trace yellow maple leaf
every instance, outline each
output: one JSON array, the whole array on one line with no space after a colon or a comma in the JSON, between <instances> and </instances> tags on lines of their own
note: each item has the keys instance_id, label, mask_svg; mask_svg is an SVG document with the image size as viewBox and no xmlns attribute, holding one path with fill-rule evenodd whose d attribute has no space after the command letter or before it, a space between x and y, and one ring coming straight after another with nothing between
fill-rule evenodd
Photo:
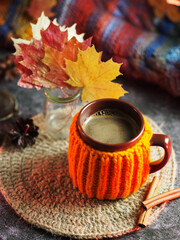
<instances>
[{"instance_id":1,"label":"yellow maple leaf","mask_svg":"<svg viewBox=\"0 0 180 240\"><path fill-rule=\"evenodd\" d=\"M122 63L116 63L111 59L105 62L101 61L102 52L97 52L94 46L89 47L84 51L79 49L77 57L77 61L73 61L65 59L66 66L65 71L68 75L69 79L67 83L75 87L83 87L82 94L82 101L92 101L96 99L107 98L118 98L124 95L126 92L121 86L120 84L112 82L118 75L123 75L119 71Z\"/></svg>"}]
</instances>

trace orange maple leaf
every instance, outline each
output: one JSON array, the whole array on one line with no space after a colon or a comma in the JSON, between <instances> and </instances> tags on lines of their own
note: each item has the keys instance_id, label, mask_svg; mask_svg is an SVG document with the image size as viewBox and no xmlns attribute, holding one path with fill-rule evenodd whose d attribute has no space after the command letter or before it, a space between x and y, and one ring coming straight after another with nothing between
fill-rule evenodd
<instances>
[{"instance_id":1,"label":"orange maple leaf","mask_svg":"<svg viewBox=\"0 0 180 240\"><path fill-rule=\"evenodd\" d=\"M113 62L112 59L105 62L101 61L102 52L97 52L94 46L87 48L87 50L83 51L79 49L77 57L77 61L65 60L66 66L65 71L69 77L67 83L75 87L83 87L82 94L82 101L92 101L96 99L105 98L118 98L127 92L122 88L120 84L112 82L118 75L122 74L119 72L121 64Z\"/></svg>"},{"instance_id":2,"label":"orange maple leaf","mask_svg":"<svg viewBox=\"0 0 180 240\"><path fill-rule=\"evenodd\" d=\"M54 24L53 22L49 21L49 26L45 29L40 29L39 32L40 36L38 40L34 38L30 41L15 40L16 49L15 60L17 67L21 74L21 77L18 83L19 86L29 88L35 87L38 89L45 87L48 88L53 88L64 87L71 88L73 87L66 82L68 80L68 76L64 70L65 64L65 59L76 60L78 52L78 49L84 50L91 45L91 38L85 40L80 42L74 37L68 40L69 35L68 30L62 31L59 26Z\"/></svg>"}]
</instances>

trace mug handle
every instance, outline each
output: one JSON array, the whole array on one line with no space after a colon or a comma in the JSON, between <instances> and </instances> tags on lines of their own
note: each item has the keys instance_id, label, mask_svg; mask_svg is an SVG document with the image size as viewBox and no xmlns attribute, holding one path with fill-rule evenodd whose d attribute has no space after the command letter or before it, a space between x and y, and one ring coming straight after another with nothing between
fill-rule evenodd
<instances>
[{"instance_id":1,"label":"mug handle","mask_svg":"<svg viewBox=\"0 0 180 240\"><path fill-rule=\"evenodd\" d=\"M164 156L160 159L150 163L150 173L153 173L159 170L163 167L165 166L169 159L171 154L171 148L172 150L171 142L170 138L166 135L162 134L153 134L153 135L150 141L150 146L159 146L163 148L164 150Z\"/></svg>"}]
</instances>

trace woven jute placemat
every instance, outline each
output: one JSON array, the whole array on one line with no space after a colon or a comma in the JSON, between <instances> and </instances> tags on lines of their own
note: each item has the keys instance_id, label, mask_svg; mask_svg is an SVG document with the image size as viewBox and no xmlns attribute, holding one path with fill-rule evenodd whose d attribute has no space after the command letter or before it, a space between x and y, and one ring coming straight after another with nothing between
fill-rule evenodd
<instances>
[{"instance_id":1,"label":"woven jute placemat","mask_svg":"<svg viewBox=\"0 0 180 240\"><path fill-rule=\"evenodd\" d=\"M174 151L167 165L161 170L156 173L150 175L146 184L138 190L138 192L124 199L120 199L112 201L102 201L95 199L90 199L85 195L81 194L74 186L69 175L67 158L68 140L60 140L50 137L46 132L44 122L42 115L37 115L34 119L35 124L40 127L40 134L36 140L36 144L31 147L27 147L21 150L14 147L5 145L1 150L0 159L0 188L6 200L20 216L30 223L58 235L62 235L77 238L94 238L113 237L120 236L138 229L137 223L141 210L141 201L144 200L149 184L154 176L156 175L163 179L159 193L167 191L173 188L174 180L176 172L176 163ZM163 208L164 204L153 208L149 221L149 225L155 219ZM158 159L162 154L161 148L152 147L151 158ZM147 116L147 120L151 127L154 133L162 133L161 129Z\"/></svg>"}]
</instances>

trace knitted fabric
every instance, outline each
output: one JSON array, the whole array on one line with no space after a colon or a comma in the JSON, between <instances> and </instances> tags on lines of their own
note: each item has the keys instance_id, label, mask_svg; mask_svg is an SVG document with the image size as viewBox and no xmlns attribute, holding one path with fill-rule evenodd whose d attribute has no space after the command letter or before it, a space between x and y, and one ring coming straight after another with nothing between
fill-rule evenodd
<instances>
[{"instance_id":1,"label":"knitted fabric","mask_svg":"<svg viewBox=\"0 0 180 240\"><path fill-rule=\"evenodd\" d=\"M147 180L150 168L149 164L150 160L150 140L152 136L152 132L150 127L145 119L145 129L143 134L140 140L133 146L123 151L113 152L105 152L97 150L91 147L84 142L79 135L77 127L77 122L78 112L74 118L71 125L70 130L69 145L68 156L70 176L71 176L74 184L79 188L80 192L85 193L91 198L95 197L101 200L105 199L109 199L124 198L131 194L136 192Z\"/></svg>"},{"instance_id":2,"label":"knitted fabric","mask_svg":"<svg viewBox=\"0 0 180 240\"><path fill-rule=\"evenodd\" d=\"M155 175L163 180L158 193L162 193L172 189L175 180L176 168L176 161L174 151L165 167L156 173L150 174L146 183L135 193L124 199L118 199L114 201L108 200L99 200L95 198L90 198L86 195L81 193L73 184L69 173L67 157L68 145L68 141L54 138L47 133L42 113L33 118L34 122L39 128L39 135L36 140L36 144L21 150L6 144L0 150L0 189L6 200L19 216L35 226L39 227L58 235L81 239L98 239L121 236L128 233L139 229L137 223L142 208L141 201L143 201L147 193L150 183ZM163 209L166 204L161 204L152 209L148 224L152 223ZM151 150L151 159L159 159L162 155L161 148L153 147ZM162 133L162 131L153 120L147 117L146 118L154 133ZM49 238L48 232L46 237ZM30 225L30 229L34 227Z\"/></svg>"},{"instance_id":3,"label":"knitted fabric","mask_svg":"<svg viewBox=\"0 0 180 240\"><path fill-rule=\"evenodd\" d=\"M132 81L136 80L150 83L154 83L165 89L174 96L180 96L180 72L179 68L180 56L179 22L172 22L171 20L166 14L167 8L173 16L179 14L179 8L171 5L165 6L161 3L167 0L158 1L154 1L156 6L164 10L164 14L161 14L161 18L158 18L154 13L153 1L131 0L103 0L99 1L95 0L89 0L85 1L77 0L59 0L57 14L58 22L62 25L70 26L74 23L77 23L77 29L79 33L86 33L85 37L93 36L93 42L98 50L103 52L104 59L112 57L114 61L121 62L123 63L121 70L126 80ZM172 8L175 8L172 14Z\"/></svg>"}]
</instances>

